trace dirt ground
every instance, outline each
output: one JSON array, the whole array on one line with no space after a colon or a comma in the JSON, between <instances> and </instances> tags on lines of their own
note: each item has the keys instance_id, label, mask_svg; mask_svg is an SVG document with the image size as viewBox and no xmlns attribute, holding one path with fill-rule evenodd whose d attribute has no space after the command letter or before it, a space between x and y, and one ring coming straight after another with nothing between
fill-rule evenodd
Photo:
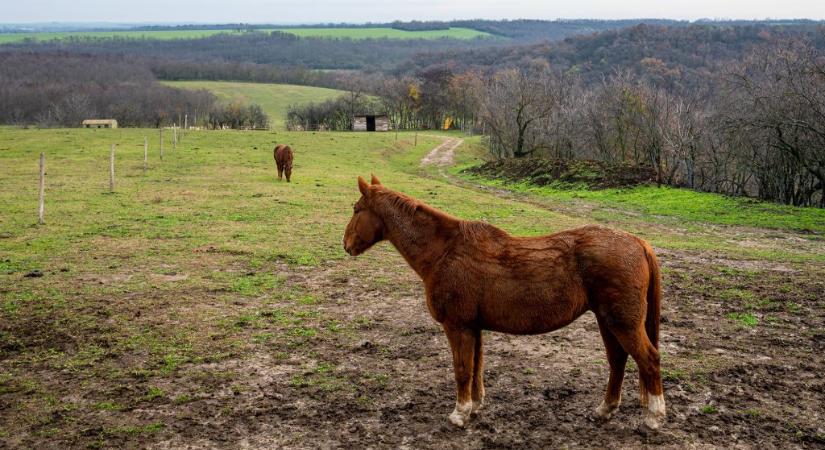
<instances>
[{"instance_id":1,"label":"dirt ground","mask_svg":"<svg viewBox=\"0 0 825 450\"><path fill-rule=\"evenodd\" d=\"M279 341L263 344L253 351L213 363L189 364L180 367L177 378L160 387L166 395L116 411L54 413L51 423L69 420L85 432L71 436L53 436L44 441L33 436L6 442L13 447L94 447L108 420L126 415L137 423L161 421L164 429L148 434L108 433L104 447L198 448L637 448L650 446L668 448L822 448L825 443L823 424L825 324L825 278L821 267L755 264L659 250L666 279L661 342L668 419L663 431L648 436L637 430L643 413L637 402L637 379L634 364L629 365L622 408L609 423L594 421L590 412L599 404L609 372L595 322L590 312L564 329L547 335L524 337L485 333L487 401L485 407L466 429L457 429L446 420L454 401L451 361L445 337L426 311L420 281L386 243L360 257L306 271L282 264L272 269L287 280L285 287L315 292L324 300L312 307L320 317L351 325L340 332L318 335L309 340ZM138 375L129 385L93 384L77 395L95 396L99 391L130 404L146 390ZM76 392L73 374L55 372L50 381L52 391ZM730 319L748 301L758 302L751 307L760 323L752 327ZM260 307L253 302L228 306L240 310ZM277 332L280 326L273 324L255 330ZM6 396L2 411L8 415L10 402ZM757 292L755 299L742 292Z\"/></svg>"}]
</instances>

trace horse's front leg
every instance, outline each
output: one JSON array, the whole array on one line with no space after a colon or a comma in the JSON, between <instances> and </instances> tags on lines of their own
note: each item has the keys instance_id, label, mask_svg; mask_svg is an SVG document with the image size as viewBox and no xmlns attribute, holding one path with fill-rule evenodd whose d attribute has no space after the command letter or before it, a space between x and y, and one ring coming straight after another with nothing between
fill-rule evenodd
<instances>
[{"instance_id":1,"label":"horse's front leg","mask_svg":"<svg viewBox=\"0 0 825 450\"><path fill-rule=\"evenodd\" d=\"M450 344L452 351L456 389L456 405L454 411L450 414L449 419L452 423L460 427L465 426L473 410L473 384L477 331L467 328L453 327L445 325L444 329Z\"/></svg>"}]
</instances>

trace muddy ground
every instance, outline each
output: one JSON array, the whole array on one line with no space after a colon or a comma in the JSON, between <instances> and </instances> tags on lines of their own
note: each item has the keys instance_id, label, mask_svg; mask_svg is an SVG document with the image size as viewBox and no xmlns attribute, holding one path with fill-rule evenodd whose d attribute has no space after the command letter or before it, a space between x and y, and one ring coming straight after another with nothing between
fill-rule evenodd
<instances>
[{"instance_id":1,"label":"muddy ground","mask_svg":"<svg viewBox=\"0 0 825 450\"><path fill-rule=\"evenodd\" d=\"M661 251L659 256L665 269L665 295L661 344L669 418L663 431L649 436L637 430L643 412L638 405L636 370L630 363L621 411L607 424L593 420L590 413L600 401L608 371L595 322L590 312L566 328L547 335L527 337L485 334L487 405L466 429L457 429L446 420L454 402L450 356L444 335L427 314L419 281L390 247L383 245L362 257L312 270L294 270L283 264L274 268L293 286L323 293L324 302L313 306L321 315L352 327L308 339L269 342L246 354L212 363L189 364L179 370L178 377L161 386L166 395L119 410L84 414L66 412L49 423L71 420L81 433L42 439L36 433L6 444L21 447L95 447L214 448L587 448L600 447L733 448L816 448L825 445L823 424L825 320L822 304L825 285L820 268L731 263L727 265L708 257ZM96 396L100 390L130 405L145 389L139 377L128 385L116 386L98 382L75 395ZM107 420L127 415L137 423L162 422L163 429L143 434L105 433ZM69 374L53 373L51 390L72 393L77 380ZM759 322L751 327L735 319L746 301L758 302L748 307ZM233 306L267 315L254 301ZM280 325L257 327L256 331L279 331ZM180 392L192 393L181 402Z\"/></svg>"}]
</instances>

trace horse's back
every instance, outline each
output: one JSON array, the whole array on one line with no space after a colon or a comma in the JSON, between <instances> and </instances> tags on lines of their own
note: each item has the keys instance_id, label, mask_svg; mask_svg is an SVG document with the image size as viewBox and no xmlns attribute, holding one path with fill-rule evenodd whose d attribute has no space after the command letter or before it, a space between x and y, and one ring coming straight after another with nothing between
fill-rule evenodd
<instances>
[{"instance_id":1,"label":"horse's back","mask_svg":"<svg viewBox=\"0 0 825 450\"><path fill-rule=\"evenodd\" d=\"M291 162L293 158L293 151L289 145L278 145L275 149L275 158L278 162L283 163Z\"/></svg>"}]
</instances>

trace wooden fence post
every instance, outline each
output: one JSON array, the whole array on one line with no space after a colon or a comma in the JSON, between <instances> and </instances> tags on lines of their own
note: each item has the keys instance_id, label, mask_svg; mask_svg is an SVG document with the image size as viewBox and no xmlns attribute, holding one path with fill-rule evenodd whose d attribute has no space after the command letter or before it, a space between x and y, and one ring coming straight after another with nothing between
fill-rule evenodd
<instances>
[{"instance_id":1,"label":"wooden fence post","mask_svg":"<svg viewBox=\"0 0 825 450\"><path fill-rule=\"evenodd\" d=\"M115 192L115 144L111 144L110 157L110 170L109 172L110 176L109 178L110 192Z\"/></svg>"},{"instance_id":2,"label":"wooden fence post","mask_svg":"<svg viewBox=\"0 0 825 450\"><path fill-rule=\"evenodd\" d=\"M178 135L177 129L178 130L176 123L175 125L174 123L172 128L173 132L173 149L176 149L177 147Z\"/></svg>"},{"instance_id":3,"label":"wooden fence post","mask_svg":"<svg viewBox=\"0 0 825 450\"><path fill-rule=\"evenodd\" d=\"M144 151L143 172L145 176L148 168L148 140L146 136L144 136Z\"/></svg>"},{"instance_id":4,"label":"wooden fence post","mask_svg":"<svg viewBox=\"0 0 825 450\"><path fill-rule=\"evenodd\" d=\"M161 124L160 131L160 160L163 161L163 127Z\"/></svg>"},{"instance_id":5,"label":"wooden fence post","mask_svg":"<svg viewBox=\"0 0 825 450\"><path fill-rule=\"evenodd\" d=\"M38 223L43 226L44 222L45 202L45 154L41 151L39 165L40 170L39 189L39 218Z\"/></svg>"}]
</instances>

